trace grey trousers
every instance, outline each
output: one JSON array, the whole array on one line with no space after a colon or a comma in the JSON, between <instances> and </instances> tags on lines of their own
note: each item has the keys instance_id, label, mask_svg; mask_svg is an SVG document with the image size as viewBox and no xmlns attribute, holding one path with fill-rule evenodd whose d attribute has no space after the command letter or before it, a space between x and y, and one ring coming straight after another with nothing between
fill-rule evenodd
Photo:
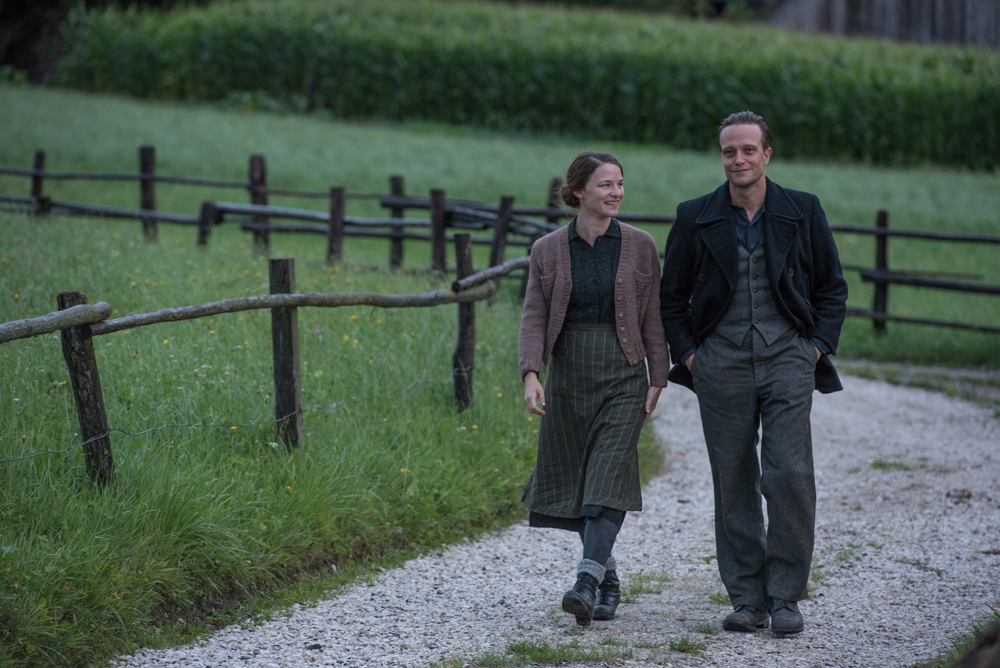
<instances>
[{"instance_id":1,"label":"grey trousers","mask_svg":"<svg viewBox=\"0 0 1000 668\"><path fill-rule=\"evenodd\" d=\"M816 353L812 344L792 330L768 347L757 330L751 329L741 347L714 333L696 350L691 370L698 399L714 484L717 557L720 574L734 607L747 604L766 611L771 597L794 601L805 599L814 543L816 497L813 464L810 417L815 378ZM768 525L765 531L761 495L767 500ZM761 430L759 463L756 449L759 426Z\"/></svg>"}]
</instances>

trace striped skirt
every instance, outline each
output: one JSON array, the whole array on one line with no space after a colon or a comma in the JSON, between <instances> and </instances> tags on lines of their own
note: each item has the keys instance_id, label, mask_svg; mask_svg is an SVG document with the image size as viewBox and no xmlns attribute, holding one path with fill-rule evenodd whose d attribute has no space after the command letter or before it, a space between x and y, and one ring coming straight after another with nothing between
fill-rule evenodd
<instances>
[{"instance_id":1,"label":"striped skirt","mask_svg":"<svg viewBox=\"0 0 1000 668\"><path fill-rule=\"evenodd\" d=\"M637 443L645 414L645 401L648 385L646 364L629 365L612 325L566 323L551 355L545 389L547 403L540 427L536 466L528 481L522 500L532 512L556 517L579 518L583 506L603 506L625 511L638 511L642 508L638 466Z\"/></svg>"}]
</instances>

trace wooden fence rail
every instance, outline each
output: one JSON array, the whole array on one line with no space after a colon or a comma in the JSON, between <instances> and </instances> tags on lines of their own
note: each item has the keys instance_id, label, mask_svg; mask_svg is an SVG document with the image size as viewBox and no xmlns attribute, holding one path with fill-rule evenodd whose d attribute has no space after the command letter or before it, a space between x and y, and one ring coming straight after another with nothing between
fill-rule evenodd
<instances>
[{"instance_id":1,"label":"wooden fence rail","mask_svg":"<svg viewBox=\"0 0 1000 668\"><path fill-rule=\"evenodd\" d=\"M141 326L265 308L271 310L276 432L289 451L302 441L303 415L297 308L306 306L331 307L364 305L387 308L400 307L424 307L455 303L459 309L458 337L453 362L456 407L460 412L470 406L473 399L472 382L475 348L475 312L472 303L493 297L499 289L499 278L528 265L528 257L515 258L478 275L473 273L470 235L456 235L456 262L466 287L459 291L444 289L421 293L388 295L367 292L351 293L295 293L294 259L270 259L269 264L270 294L232 299L126 316L108 321L111 306L103 302L87 306L87 297L79 292L60 293L57 300L60 311L35 318L0 324L0 343L61 331L62 347L73 388L88 473L97 484L113 483L115 472L110 436L93 342L94 337Z\"/></svg>"},{"instance_id":2,"label":"wooden fence rail","mask_svg":"<svg viewBox=\"0 0 1000 668\"><path fill-rule=\"evenodd\" d=\"M112 307L107 302L99 302L94 305L84 304L74 306L39 317L8 322L0 325L0 343L23 338L28 338L53 332L72 327L91 324L106 320L112 313Z\"/></svg>"},{"instance_id":3,"label":"wooden fence rail","mask_svg":"<svg viewBox=\"0 0 1000 668\"><path fill-rule=\"evenodd\" d=\"M941 280L930 278L937 272L929 272L890 270L888 260L888 238L894 237L941 242L959 242L979 244L1000 244L1000 238L984 235L967 235L890 229L888 211L880 210L877 214L875 228L851 226L830 225L831 231L876 236L875 268L850 267L860 273L862 280L874 284L873 306L871 310L848 308L848 316L871 318L874 331L878 334L884 333L887 321L955 328L991 333L1000 333L1000 327L941 320L888 315L889 286L893 284L979 294L1000 295L1000 286ZM942 272L936 274L977 278L973 275Z\"/></svg>"},{"instance_id":4,"label":"wooden fence rail","mask_svg":"<svg viewBox=\"0 0 1000 668\"><path fill-rule=\"evenodd\" d=\"M443 190L432 190L428 196L406 195L402 176L391 176L389 194L347 193L342 187L323 192L268 187L265 156L251 155L247 182L156 175L154 146L139 148L139 174L56 172L45 170L45 152L36 152L32 169L0 167L0 173L31 178L31 196L0 194L0 202L34 213L101 216L142 221L145 239L156 241L158 222L198 227L197 244L207 245L212 227L228 220L242 223L241 228L253 234L257 248L266 255L270 233L303 233L327 235L327 261L342 261L344 237L384 238L390 240L389 267L396 269L402 267L406 239L431 243L431 268L446 272L446 244L455 243L460 234L446 234L446 229L492 231L492 239L471 237L470 244L491 245L490 264L502 262L506 245L530 248L535 240L559 227L559 222L576 214L560 207L557 194L561 181L554 178L547 191L545 207L516 205L504 198L497 205L461 199L447 199ZM889 286L893 284L980 294L1000 295L1000 287L941 278L978 279L973 275L888 269L888 238L893 237L953 243L1000 244L998 236L889 229L887 212L879 211L874 228L844 225L830 225L833 232L876 236L875 267L845 267L859 272L863 281L875 284L871 311L853 308L847 314L856 317L871 317L876 332L884 332L888 320L1000 333L999 327L888 315ZM44 195L44 180L86 179L136 181L140 184L140 209L128 209L53 200ZM204 202L198 216L157 212L154 184L163 183L245 189L249 193L250 203ZM377 200L391 215L387 218L358 218L345 215L347 199ZM268 195L329 199L327 212L269 205ZM674 215L621 213L617 219L629 223L672 224ZM407 210L427 211L430 218L405 218ZM277 218L316 225L272 223ZM526 271L521 286L522 296L528 279ZM420 233L409 232L407 228L418 228Z\"/></svg>"}]
</instances>

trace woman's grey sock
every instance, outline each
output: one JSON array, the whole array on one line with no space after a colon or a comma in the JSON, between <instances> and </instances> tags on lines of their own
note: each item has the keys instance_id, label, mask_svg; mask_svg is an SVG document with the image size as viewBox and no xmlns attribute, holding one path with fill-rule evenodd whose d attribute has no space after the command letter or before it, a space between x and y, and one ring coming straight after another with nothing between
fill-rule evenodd
<instances>
[{"instance_id":1,"label":"woman's grey sock","mask_svg":"<svg viewBox=\"0 0 1000 668\"><path fill-rule=\"evenodd\" d=\"M578 567L577 574L585 573L589 574L596 579L597 583L601 583L604 579L606 567L597 562L586 558L580 560Z\"/></svg>"}]
</instances>

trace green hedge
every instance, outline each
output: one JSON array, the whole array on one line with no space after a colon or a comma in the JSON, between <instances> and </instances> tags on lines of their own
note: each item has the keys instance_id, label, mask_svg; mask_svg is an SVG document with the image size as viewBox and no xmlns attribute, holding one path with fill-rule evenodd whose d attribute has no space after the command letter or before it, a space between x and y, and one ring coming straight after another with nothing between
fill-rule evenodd
<instances>
[{"instance_id":1,"label":"green hedge","mask_svg":"<svg viewBox=\"0 0 1000 668\"><path fill-rule=\"evenodd\" d=\"M1000 151L1000 55L986 51L816 37L743 26L712 25L651 16L549 8L408 0L284 0L276 2L224 3L162 15L103 11L73 17L67 31L67 54L60 65L60 82L88 90L121 92L146 97L219 100L243 93L264 94L300 109L324 109L342 118L419 119L508 130L566 133L609 140L667 143L680 148L706 149L714 145L716 124L730 112L749 108L763 115L771 126L776 150L784 156L866 160L881 164L933 163L993 169Z\"/></svg>"}]
</instances>

